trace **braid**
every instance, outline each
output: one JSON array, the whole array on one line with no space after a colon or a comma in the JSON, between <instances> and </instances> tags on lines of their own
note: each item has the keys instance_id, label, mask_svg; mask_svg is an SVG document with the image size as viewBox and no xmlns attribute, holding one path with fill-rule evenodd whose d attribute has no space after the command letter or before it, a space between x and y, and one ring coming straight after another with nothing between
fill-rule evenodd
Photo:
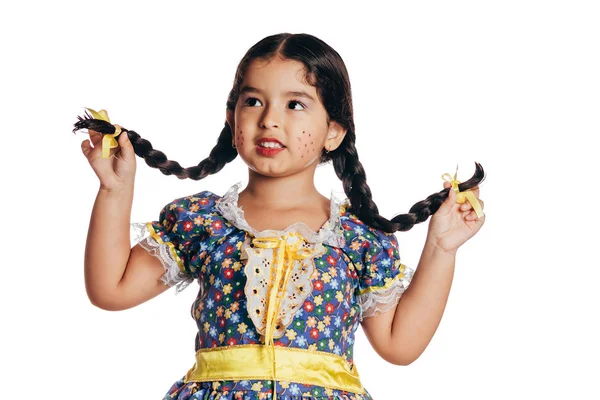
<instances>
[{"instance_id":1,"label":"braid","mask_svg":"<svg viewBox=\"0 0 600 400\"><path fill-rule=\"evenodd\" d=\"M361 220L371 227L390 233L398 231L408 231L416 224L425 221L438 210L448 196L450 188L445 189L429 196L424 200L417 202L410 208L409 213L396 215L390 221L379 214L378 209L372 198L371 191L366 181L366 174L358 156L354 143L354 133L349 131L342 145L331 153L332 160L336 174L343 184L344 190L350 201L352 211ZM476 170L473 176L467 181L459 184L459 190L464 191L476 186L485 178L484 171L480 164L476 162Z\"/></svg>"},{"instance_id":2,"label":"braid","mask_svg":"<svg viewBox=\"0 0 600 400\"><path fill-rule=\"evenodd\" d=\"M237 155L237 151L231 146L232 136L229 125L226 122L215 146L211 151L208 157L195 166L184 168L176 161L168 160L166 156L163 152L154 149L149 141L140 137L140 135L134 131L122 128L122 132L126 133L133 146L135 154L144 159L147 165L154 168L158 168L164 175L174 175L181 179L189 178L195 180L200 180L209 175L219 172L226 164L234 159ZM82 129L90 129L105 134L111 134L115 132L114 126L106 121L94 119L87 112L84 118L78 117L79 121L75 123L73 132Z\"/></svg>"}]
</instances>

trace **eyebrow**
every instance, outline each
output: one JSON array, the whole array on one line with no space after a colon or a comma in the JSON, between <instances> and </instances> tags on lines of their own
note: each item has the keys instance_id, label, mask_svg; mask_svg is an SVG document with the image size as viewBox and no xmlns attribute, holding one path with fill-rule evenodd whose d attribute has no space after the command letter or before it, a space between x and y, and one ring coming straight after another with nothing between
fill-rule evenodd
<instances>
[{"instance_id":1,"label":"eyebrow","mask_svg":"<svg viewBox=\"0 0 600 400\"><path fill-rule=\"evenodd\" d=\"M281 93L284 94L282 95L301 97L307 98L313 101L315 101L316 100L312 96L307 93L303 91L289 91ZM263 92L259 89L248 85L246 85L242 87L240 91L240 95L246 93L261 93Z\"/></svg>"}]
</instances>

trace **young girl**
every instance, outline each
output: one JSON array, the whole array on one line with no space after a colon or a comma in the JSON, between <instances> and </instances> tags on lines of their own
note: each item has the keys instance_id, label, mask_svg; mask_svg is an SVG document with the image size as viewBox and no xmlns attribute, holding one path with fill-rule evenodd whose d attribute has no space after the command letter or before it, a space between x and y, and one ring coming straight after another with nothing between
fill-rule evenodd
<instances>
[{"instance_id":1,"label":"young girl","mask_svg":"<svg viewBox=\"0 0 600 400\"><path fill-rule=\"evenodd\" d=\"M415 204L408 213L388 220L379 215L357 155L350 84L347 71L338 53L319 39L308 34L284 34L269 36L254 45L241 60L227 104L225 125L209 157L193 167L183 168L134 132L110 123L106 112L87 114L76 123L74 131L88 128L93 148L86 139L81 148L101 182L92 214L85 255L85 284L91 303L106 310L122 310L141 304L175 285L177 293L196 279L201 287L191 310L197 325L195 365L169 389L164 399L327 399L364 400L373 398L361 383L353 357L354 334L360 324L377 354L392 364L407 365L417 359L429 343L441 319L449 293L457 249L479 230L484 222L483 203L477 199L484 172L478 163L474 177L459 185L455 178L444 183L444 189ZM206 191L171 201L162 210L157 221L131 225L139 231L139 242L130 250L130 217L136 165L135 153L164 174L198 180L215 173L238 155L248 165L249 181L243 191L238 183L222 196ZM395 231L404 231L432 216L424 248L416 273L400 262ZM316 190L313 179L318 164L331 161L349 199L326 198ZM458 201L465 193L470 201Z\"/></svg>"}]
</instances>

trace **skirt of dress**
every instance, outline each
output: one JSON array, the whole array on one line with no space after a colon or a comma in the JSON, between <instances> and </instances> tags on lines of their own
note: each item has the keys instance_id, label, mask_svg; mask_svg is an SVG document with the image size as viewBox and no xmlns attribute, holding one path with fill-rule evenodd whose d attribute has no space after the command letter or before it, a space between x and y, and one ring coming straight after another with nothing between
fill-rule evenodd
<instances>
[{"instance_id":1,"label":"skirt of dress","mask_svg":"<svg viewBox=\"0 0 600 400\"><path fill-rule=\"evenodd\" d=\"M236 380L205 382L184 382L184 377L175 382L162 400L272 400L273 380ZM357 394L318 386L301 384L293 382L285 382L277 381L277 400L373 400L370 394L365 390L366 394Z\"/></svg>"}]
</instances>

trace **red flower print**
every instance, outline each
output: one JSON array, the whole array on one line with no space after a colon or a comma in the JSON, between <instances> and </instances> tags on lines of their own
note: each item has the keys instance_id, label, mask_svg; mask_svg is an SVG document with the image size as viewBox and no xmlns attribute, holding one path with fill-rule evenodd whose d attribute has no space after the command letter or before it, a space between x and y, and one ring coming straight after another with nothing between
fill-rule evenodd
<instances>
[{"instance_id":1,"label":"red flower print","mask_svg":"<svg viewBox=\"0 0 600 400\"><path fill-rule=\"evenodd\" d=\"M278 341L275 341L274 344L274 346L285 347L285 346L282 342Z\"/></svg>"},{"instance_id":2,"label":"red flower print","mask_svg":"<svg viewBox=\"0 0 600 400\"><path fill-rule=\"evenodd\" d=\"M199 200L199 203L202 205L206 205L210 202L209 201L207 198L203 198Z\"/></svg>"},{"instance_id":3,"label":"red flower print","mask_svg":"<svg viewBox=\"0 0 600 400\"><path fill-rule=\"evenodd\" d=\"M318 339L319 335L319 333L318 329L314 328L310 330L310 337L314 339Z\"/></svg>"},{"instance_id":4,"label":"red flower print","mask_svg":"<svg viewBox=\"0 0 600 400\"><path fill-rule=\"evenodd\" d=\"M219 326L221 327L225 327L226 320L224 319L226 318L220 318L219 321Z\"/></svg>"},{"instance_id":5,"label":"red flower print","mask_svg":"<svg viewBox=\"0 0 600 400\"><path fill-rule=\"evenodd\" d=\"M333 313L335 309L335 308L332 303L327 303L325 307L325 311L329 314Z\"/></svg>"},{"instance_id":6,"label":"red flower print","mask_svg":"<svg viewBox=\"0 0 600 400\"><path fill-rule=\"evenodd\" d=\"M393 251L394 249L392 248L390 248L387 250L389 257L393 257L394 255L394 251Z\"/></svg>"},{"instance_id":7,"label":"red flower print","mask_svg":"<svg viewBox=\"0 0 600 400\"><path fill-rule=\"evenodd\" d=\"M336 265L337 262L336 261L330 254L327 258L327 262L331 265Z\"/></svg>"},{"instance_id":8,"label":"red flower print","mask_svg":"<svg viewBox=\"0 0 600 400\"><path fill-rule=\"evenodd\" d=\"M234 295L234 299L239 300L243 295L243 291L241 290L237 290L239 291L236 291Z\"/></svg>"},{"instance_id":9,"label":"red flower print","mask_svg":"<svg viewBox=\"0 0 600 400\"><path fill-rule=\"evenodd\" d=\"M236 339L232 337L233 338L231 338L227 340L227 344L230 346L236 345L237 344L237 340Z\"/></svg>"},{"instance_id":10,"label":"red flower print","mask_svg":"<svg viewBox=\"0 0 600 400\"><path fill-rule=\"evenodd\" d=\"M215 301L220 302L222 298L223 294L219 291L217 290L214 297L215 299Z\"/></svg>"},{"instance_id":11,"label":"red flower print","mask_svg":"<svg viewBox=\"0 0 600 400\"><path fill-rule=\"evenodd\" d=\"M217 346L217 342L215 341L213 341L211 346L212 348L216 348Z\"/></svg>"},{"instance_id":12,"label":"red flower print","mask_svg":"<svg viewBox=\"0 0 600 400\"><path fill-rule=\"evenodd\" d=\"M222 226L222 222L217 220L213 222L212 227L216 230L217 230L221 229L223 225Z\"/></svg>"},{"instance_id":13,"label":"red flower print","mask_svg":"<svg viewBox=\"0 0 600 400\"><path fill-rule=\"evenodd\" d=\"M183 226L184 231L189 232L193 227L193 223L190 221L186 221Z\"/></svg>"},{"instance_id":14,"label":"red flower print","mask_svg":"<svg viewBox=\"0 0 600 400\"><path fill-rule=\"evenodd\" d=\"M324 287L323 282L320 280L316 280L313 282L313 286L314 290L318 291L322 291Z\"/></svg>"},{"instance_id":15,"label":"red flower print","mask_svg":"<svg viewBox=\"0 0 600 400\"><path fill-rule=\"evenodd\" d=\"M224 254L228 256L232 254L234 250L234 247L230 245L227 245L224 251Z\"/></svg>"},{"instance_id":16,"label":"red flower print","mask_svg":"<svg viewBox=\"0 0 600 400\"><path fill-rule=\"evenodd\" d=\"M333 250L339 255L337 256L341 256L342 252L342 250L338 248L334 248Z\"/></svg>"},{"instance_id":17,"label":"red flower print","mask_svg":"<svg viewBox=\"0 0 600 400\"><path fill-rule=\"evenodd\" d=\"M225 278L230 279L232 279L233 275L233 270L231 268L227 268L224 270L224 274Z\"/></svg>"},{"instance_id":18,"label":"red flower print","mask_svg":"<svg viewBox=\"0 0 600 400\"><path fill-rule=\"evenodd\" d=\"M314 309L314 304L309 301L305 301L303 306L304 310L308 313L312 312Z\"/></svg>"}]
</instances>

